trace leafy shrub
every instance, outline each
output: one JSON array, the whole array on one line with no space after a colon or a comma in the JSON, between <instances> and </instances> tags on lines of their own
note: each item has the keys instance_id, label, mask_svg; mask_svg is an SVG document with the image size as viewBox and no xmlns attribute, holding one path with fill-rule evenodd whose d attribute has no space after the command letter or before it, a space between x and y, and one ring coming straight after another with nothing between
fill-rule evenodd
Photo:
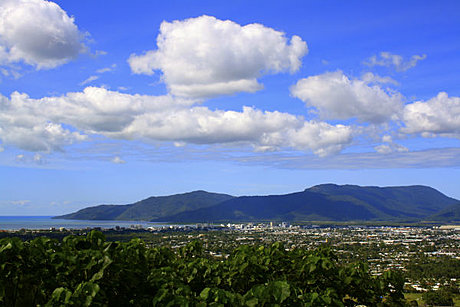
<instances>
[{"instance_id":1,"label":"leafy shrub","mask_svg":"<svg viewBox=\"0 0 460 307\"><path fill-rule=\"evenodd\" d=\"M92 231L85 237L69 236L60 241L42 237L23 242L17 238L0 239L0 306L32 306L36 305L55 306L67 305L82 306L167 306L353 306L360 304L371 306L398 306L404 303L402 292L404 279L398 271L387 271L380 277L371 276L365 264L341 265L332 251L326 248L311 250L296 249L288 252L281 243L275 243L270 246L242 246L234 250L226 260L219 260L205 256L201 242L195 241L175 252L165 247L147 248L142 240L134 239L127 243L106 242L102 232Z\"/></svg>"}]
</instances>

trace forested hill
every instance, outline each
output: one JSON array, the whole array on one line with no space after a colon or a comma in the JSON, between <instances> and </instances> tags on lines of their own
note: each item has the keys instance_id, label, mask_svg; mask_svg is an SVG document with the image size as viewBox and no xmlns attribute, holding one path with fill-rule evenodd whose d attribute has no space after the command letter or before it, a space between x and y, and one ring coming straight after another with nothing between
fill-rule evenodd
<instances>
[{"instance_id":1,"label":"forested hill","mask_svg":"<svg viewBox=\"0 0 460 307\"><path fill-rule=\"evenodd\" d=\"M457 206L460 201L449 197L430 187L424 186L382 187L364 187L353 185L343 185L325 184L315 186L300 192L281 195L233 197L225 194L218 194L201 191L162 197L152 197L134 204L122 206L106 205L86 208L74 213L58 217L69 219L96 219L139 220L181 223L208 222L293 221L420 221L424 220L443 221L455 221L459 219L458 214L450 214Z\"/></svg>"},{"instance_id":2,"label":"forested hill","mask_svg":"<svg viewBox=\"0 0 460 307\"><path fill-rule=\"evenodd\" d=\"M53 218L66 219L89 220L142 220L147 221L161 218L182 212L187 211L210 207L217 204L232 198L233 196L223 194L211 193L204 191L195 191L187 193L171 195L171 196L150 197L135 203L126 205L101 205L82 209L74 213L55 217Z\"/></svg>"}]
</instances>

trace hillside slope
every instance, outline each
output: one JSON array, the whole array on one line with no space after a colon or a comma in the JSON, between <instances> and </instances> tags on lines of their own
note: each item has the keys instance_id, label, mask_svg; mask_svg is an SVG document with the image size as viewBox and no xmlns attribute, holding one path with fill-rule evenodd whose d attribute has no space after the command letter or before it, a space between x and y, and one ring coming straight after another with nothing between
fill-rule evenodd
<instances>
[{"instance_id":1,"label":"hillside slope","mask_svg":"<svg viewBox=\"0 0 460 307\"><path fill-rule=\"evenodd\" d=\"M442 210L437 213L426 218L427 221L435 221L456 222L460 222L460 202L457 203L446 208Z\"/></svg>"},{"instance_id":2,"label":"hillside slope","mask_svg":"<svg viewBox=\"0 0 460 307\"><path fill-rule=\"evenodd\" d=\"M203 191L195 191L193 192L178 194L169 196L151 197L132 204L124 205L102 205L85 208L74 213L53 217L60 219L98 220L144 220L146 221L159 218L186 211L209 207L234 197L226 194L211 193Z\"/></svg>"},{"instance_id":3,"label":"hillside slope","mask_svg":"<svg viewBox=\"0 0 460 307\"><path fill-rule=\"evenodd\" d=\"M196 191L188 193L157 197L151 197L132 204L124 205L104 205L86 208L74 213L56 217L65 219L136 220L181 223L208 222L293 221L416 221L427 220L440 221L456 219L458 214L458 200L453 199L430 187L424 186L384 187L365 187L350 185L323 184L309 188L301 192L279 195L234 197L226 194L211 193L204 191Z\"/></svg>"},{"instance_id":4,"label":"hillside slope","mask_svg":"<svg viewBox=\"0 0 460 307\"><path fill-rule=\"evenodd\" d=\"M290 221L327 220L331 221L370 220L386 220L390 221L403 220L418 221L458 202L459 201L448 197L433 188L422 186L392 187L364 187L348 185L341 186L329 184L312 187L301 192L282 195L237 197L211 207L177 214L154 220L165 222L193 222L256 221Z\"/></svg>"}]
</instances>

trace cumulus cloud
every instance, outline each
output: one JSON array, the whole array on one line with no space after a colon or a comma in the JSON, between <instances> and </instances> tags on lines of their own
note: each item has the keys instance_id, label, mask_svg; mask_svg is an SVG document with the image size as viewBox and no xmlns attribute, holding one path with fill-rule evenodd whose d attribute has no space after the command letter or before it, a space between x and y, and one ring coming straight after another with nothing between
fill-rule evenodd
<instances>
[{"instance_id":1,"label":"cumulus cloud","mask_svg":"<svg viewBox=\"0 0 460 307\"><path fill-rule=\"evenodd\" d=\"M290 145L299 149L311 149L317 155L321 157L327 156L339 152L352 141L352 130L350 127L342 125L333 125L323 122L316 122L312 121L310 122L305 122L301 129L289 131L290 141Z\"/></svg>"},{"instance_id":2,"label":"cumulus cloud","mask_svg":"<svg viewBox=\"0 0 460 307\"><path fill-rule=\"evenodd\" d=\"M24 62L39 69L46 69L53 68L67 62L72 59L76 58L78 54L85 51L87 46L83 43L84 35L78 29L74 22L73 18L68 16L66 12L59 7L56 3L43 0L2 0L0 3L0 65L6 65L17 62Z\"/></svg>"},{"instance_id":3,"label":"cumulus cloud","mask_svg":"<svg viewBox=\"0 0 460 307\"><path fill-rule=\"evenodd\" d=\"M4 144L12 145L25 150L34 151L43 151L48 152L62 149L61 146L84 140L87 137L77 132L73 132L65 128L59 123L50 121L48 117L44 115L48 110L41 108L40 103L36 103L25 95L14 93L10 99L0 95L0 138Z\"/></svg>"},{"instance_id":4,"label":"cumulus cloud","mask_svg":"<svg viewBox=\"0 0 460 307\"><path fill-rule=\"evenodd\" d=\"M229 20L223 21L210 16L202 16L181 21L163 22L160 27L160 33L157 38L157 49L148 51L141 55L131 55L128 61L132 71L137 74L153 75L155 70L161 70L163 79L172 95L197 98L230 94L241 92L256 92L264 87L256 80L263 74L277 73L287 71L294 72L298 70L301 65L301 59L308 51L306 43L298 36L294 36L289 40L283 33L259 24L251 24L243 26Z\"/></svg>"},{"instance_id":5,"label":"cumulus cloud","mask_svg":"<svg viewBox=\"0 0 460 307\"><path fill-rule=\"evenodd\" d=\"M449 136L460 138L460 97L449 97L447 93L441 91L437 96L427 101L419 101L406 105L403 112L403 121L405 125L401 130L402 132L410 134L420 134L425 137L436 136L436 135Z\"/></svg>"},{"instance_id":6,"label":"cumulus cloud","mask_svg":"<svg viewBox=\"0 0 460 307\"><path fill-rule=\"evenodd\" d=\"M130 140L135 139L171 142L177 144L191 143L196 144L250 144L257 150L276 150L287 147L314 152L319 155L323 156L338 152L352 141L352 128L344 126L312 121L306 121L301 117L286 113L262 111L251 107L244 107L241 112L234 111L212 110L206 107L193 105L193 101L163 96L149 96L124 94L102 88L88 87L82 92L70 93L57 97L47 97L40 99L33 99L24 94L13 93L10 99L0 96L0 138L4 144L11 145L30 151L49 151L58 149L62 146L84 140L90 135L95 134L113 138Z\"/></svg>"},{"instance_id":7,"label":"cumulus cloud","mask_svg":"<svg viewBox=\"0 0 460 307\"><path fill-rule=\"evenodd\" d=\"M390 67L400 72L407 71L407 70L416 66L418 61L426 59L426 54L420 55L413 55L409 60L405 60L402 56L390 53L391 52L380 52L379 56L374 55L365 61L364 64L371 67L374 66L383 66Z\"/></svg>"},{"instance_id":8,"label":"cumulus cloud","mask_svg":"<svg viewBox=\"0 0 460 307\"><path fill-rule=\"evenodd\" d=\"M244 107L242 112L228 111L213 111L203 107L195 107L168 114L146 114L136 119L126 132L131 134L142 132L144 137L160 140L171 140L199 144L232 143L239 143L244 142L252 144L257 151L277 150L284 147L289 147L302 150L312 150L319 155L326 155L338 152L351 141L351 128L338 125L330 125L326 123L306 122L301 118L290 114L278 112L265 112L249 107ZM157 124L156 129L148 129L153 123Z\"/></svg>"},{"instance_id":9,"label":"cumulus cloud","mask_svg":"<svg viewBox=\"0 0 460 307\"><path fill-rule=\"evenodd\" d=\"M291 87L291 94L305 102L307 106L316 108L321 118L328 119L346 119L355 118L362 122L369 122L377 124L385 122L395 117L402 110L402 96L398 93L383 88L377 84L371 85L370 82L375 83L382 83L373 75L367 75L367 80L350 79L341 71L337 71L309 77L299 80L295 85Z\"/></svg>"}]
</instances>

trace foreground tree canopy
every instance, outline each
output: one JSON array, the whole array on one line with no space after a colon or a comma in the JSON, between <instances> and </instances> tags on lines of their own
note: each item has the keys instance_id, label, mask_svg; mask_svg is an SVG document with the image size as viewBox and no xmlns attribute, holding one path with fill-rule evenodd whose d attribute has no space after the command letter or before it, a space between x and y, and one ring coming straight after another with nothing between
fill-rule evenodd
<instances>
[{"instance_id":1,"label":"foreground tree canopy","mask_svg":"<svg viewBox=\"0 0 460 307\"><path fill-rule=\"evenodd\" d=\"M281 243L275 243L270 246L240 246L226 259L214 258L204 254L201 243L197 241L192 242L175 252L169 248L161 247L147 248L142 240L134 239L127 243L107 242L101 232L92 231L86 237L69 236L60 241L43 237L24 242L17 238L0 239L0 305L11 306L33 306L37 305L54 306L68 305L81 306L277 306L354 306L360 304L371 306L396 306L404 304L403 290L404 278L397 271L386 271L382 276L370 276L366 264L341 265L330 249L320 248L313 250L295 249L287 252Z\"/></svg>"}]
</instances>

